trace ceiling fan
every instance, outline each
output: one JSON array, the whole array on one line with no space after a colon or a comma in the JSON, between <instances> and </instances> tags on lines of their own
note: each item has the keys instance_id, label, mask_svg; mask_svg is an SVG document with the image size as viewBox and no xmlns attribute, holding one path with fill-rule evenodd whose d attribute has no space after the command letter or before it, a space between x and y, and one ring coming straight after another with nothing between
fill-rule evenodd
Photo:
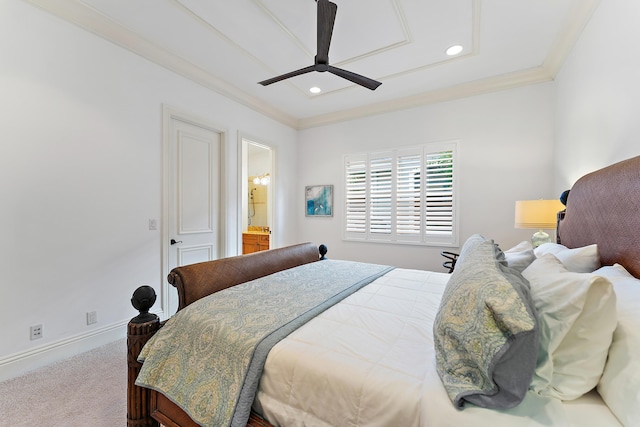
<instances>
[{"instance_id":1,"label":"ceiling fan","mask_svg":"<svg viewBox=\"0 0 640 427\"><path fill-rule=\"evenodd\" d=\"M266 86L279 81L314 71L323 72L327 71L371 90L375 90L382 83L366 77L346 70L329 65L328 55L337 9L337 5L327 0L317 0L317 52L314 65L310 66L263 81L259 82L260 85Z\"/></svg>"}]
</instances>

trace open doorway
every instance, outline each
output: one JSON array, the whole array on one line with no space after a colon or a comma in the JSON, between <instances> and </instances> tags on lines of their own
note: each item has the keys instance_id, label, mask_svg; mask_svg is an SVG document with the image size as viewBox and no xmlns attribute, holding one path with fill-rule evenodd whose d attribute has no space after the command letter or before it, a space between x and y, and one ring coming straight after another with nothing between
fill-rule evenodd
<instances>
[{"instance_id":1,"label":"open doorway","mask_svg":"<svg viewBox=\"0 0 640 427\"><path fill-rule=\"evenodd\" d=\"M241 181L242 185L241 193L242 197L241 229L242 237L241 246L243 254L266 250L274 247L272 226L273 220L274 192L274 180L273 171L274 153L271 147L243 137L241 140L243 165Z\"/></svg>"}]
</instances>

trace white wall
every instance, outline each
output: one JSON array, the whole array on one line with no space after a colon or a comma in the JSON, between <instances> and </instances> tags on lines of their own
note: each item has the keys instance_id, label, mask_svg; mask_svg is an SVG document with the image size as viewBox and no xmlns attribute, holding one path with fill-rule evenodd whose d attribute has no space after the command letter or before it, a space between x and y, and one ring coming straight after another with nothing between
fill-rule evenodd
<instances>
[{"instance_id":1,"label":"white wall","mask_svg":"<svg viewBox=\"0 0 640 427\"><path fill-rule=\"evenodd\" d=\"M300 240L328 244L329 257L391 264L402 267L430 269L443 272L440 251L448 248L349 242L342 240L343 200L343 154L371 151L393 147L411 146L446 140L459 140L459 156L458 171L459 184L460 246L471 234L480 233L493 239L506 249L519 242L529 238L533 231L513 229L515 200L558 197L552 191L553 129L552 125L553 83L548 83L474 97L305 130L299 136L299 176L297 192ZM304 186L320 184L334 184L334 216L330 218L304 217Z\"/></svg>"},{"instance_id":2,"label":"white wall","mask_svg":"<svg viewBox=\"0 0 640 427\"><path fill-rule=\"evenodd\" d=\"M557 191L569 188L582 175L627 158L640 155L640 57L636 43L640 38L640 2L624 0L606 0L600 4L556 79L557 90L556 123L555 187Z\"/></svg>"},{"instance_id":3,"label":"white wall","mask_svg":"<svg viewBox=\"0 0 640 427\"><path fill-rule=\"evenodd\" d=\"M277 174L283 184L277 190L284 200L295 198L296 156L296 132L255 112L23 2L0 0L0 177L1 277L0 282L0 378L62 355L61 347L87 349L87 344L71 345L83 340L96 344L95 335L125 336L124 323L136 314L129 301L132 293L140 284L151 284L159 295L161 280L161 232L148 230L148 219L161 219L162 111L163 103L217 124L227 132L225 167L227 173L224 215L227 219L227 254L238 253L238 132L255 135L278 150ZM296 211L286 204L278 205L278 241L285 245L296 242ZM44 338L30 342L29 326L43 323ZM86 326L87 311L98 311L98 324Z\"/></svg>"}]
</instances>

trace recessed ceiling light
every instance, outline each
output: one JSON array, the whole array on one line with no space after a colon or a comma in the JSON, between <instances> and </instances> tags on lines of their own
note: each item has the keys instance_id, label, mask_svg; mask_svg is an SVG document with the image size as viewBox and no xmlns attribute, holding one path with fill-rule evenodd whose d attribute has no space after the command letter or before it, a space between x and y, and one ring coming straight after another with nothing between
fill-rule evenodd
<instances>
[{"instance_id":1,"label":"recessed ceiling light","mask_svg":"<svg viewBox=\"0 0 640 427\"><path fill-rule=\"evenodd\" d=\"M453 45L446 50L446 54L450 56L454 56L462 52L463 48L463 46L459 45Z\"/></svg>"},{"instance_id":2,"label":"recessed ceiling light","mask_svg":"<svg viewBox=\"0 0 640 427\"><path fill-rule=\"evenodd\" d=\"M321 89L318 87L314 87L316 86L312 87L309 90L311 93L316 94L321 92Z\"/></svg>"}]
</instances>

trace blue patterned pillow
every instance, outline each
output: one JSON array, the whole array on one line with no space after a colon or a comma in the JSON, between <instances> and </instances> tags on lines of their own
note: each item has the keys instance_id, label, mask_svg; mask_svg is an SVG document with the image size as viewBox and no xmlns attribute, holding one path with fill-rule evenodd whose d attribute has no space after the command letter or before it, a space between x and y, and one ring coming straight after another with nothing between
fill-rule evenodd
<instances>
[{"instance_id":1,"label":"blue patterned pillow","mask_svg":"<svg viewBox=\"0 0 640 427\"><path fill-rule=\"evenodd\" d=\"M508 267L497 259L498 249L493 242L475 234L465 242L444 294L434 324L434 340L438 373L449 396L456 408L462 409L465 402L488 408L512 408L521 402L531 382L536 365L539 337L535 310L530 294L529 285L519 272Z\"/></svg>"}]
</instances>

